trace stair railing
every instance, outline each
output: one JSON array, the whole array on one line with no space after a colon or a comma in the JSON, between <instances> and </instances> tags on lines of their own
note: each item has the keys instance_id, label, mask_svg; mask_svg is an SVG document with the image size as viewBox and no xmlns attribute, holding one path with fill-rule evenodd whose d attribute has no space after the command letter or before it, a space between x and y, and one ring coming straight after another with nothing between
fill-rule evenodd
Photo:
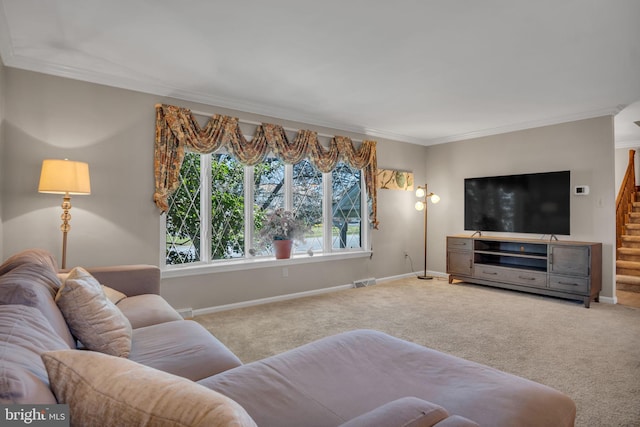
<instances>
[{"instance_id":1,"label":"stair railing","mask_svg":"<svg viewBox=\"0 0 640 427\"><path fill-rule=\"evenodd\" d=\"M616 246L617 248L621 247L621 237L624 232L624 228L628 219L628 214L632 211L636 188L634 159L635 155L635 150L629 150L629 162L616 199Z\"/></svg>"}]
</instances>

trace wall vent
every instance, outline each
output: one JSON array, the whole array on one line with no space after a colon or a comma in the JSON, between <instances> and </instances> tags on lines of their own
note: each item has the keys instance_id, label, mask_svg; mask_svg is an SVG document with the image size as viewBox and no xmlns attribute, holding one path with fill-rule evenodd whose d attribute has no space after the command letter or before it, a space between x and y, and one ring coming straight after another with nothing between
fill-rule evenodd
<instances>
[{"instance_id":1,"label":"wall vent","mask_svg":"<svg viewBox=\"0 0 640 427\"><path fill-rule=\"evenodd\" d=\"M377 284L376 283L376 279L374 278L368 278L366 279L358 280L354 281L354 287L356 288L360 288L369 286Z\"/></svg>"}]
</instances>

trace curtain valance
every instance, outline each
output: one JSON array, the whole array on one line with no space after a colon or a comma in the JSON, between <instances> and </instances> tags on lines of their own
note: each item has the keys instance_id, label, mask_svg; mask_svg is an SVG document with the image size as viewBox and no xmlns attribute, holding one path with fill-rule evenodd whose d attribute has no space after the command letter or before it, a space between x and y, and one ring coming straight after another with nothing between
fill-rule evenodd
<instances>
[{"instance_id":1,"label":"curtain valance","mask_svg":"<svg viewBox=\"0 0 640 427\"><path fill-rule=\"evenodd\" d=\"M341 136L334 136L326 149L319 141L316 131L299 130L293 141L289 141L282 126L265 123L259 125L253 138L247 140L240 130L238 118L214 114L202 128L189 109L159 103L156 107L156 128L154 165L155 179L154 201L162 212L168 211L168 198L179 186L179 175L186 148L202 154L212 153L220 148L225 148L241 163L251 167L263 161L270 152L287 163L294 164L306 158L320 171L324 173L332 171L340 160L355 168L363 170L367 193L372 203L371 219L373 226L377 229L377 162L375 141L364 140L357 149L350 138Z\"/></svg>"}]
</instances>

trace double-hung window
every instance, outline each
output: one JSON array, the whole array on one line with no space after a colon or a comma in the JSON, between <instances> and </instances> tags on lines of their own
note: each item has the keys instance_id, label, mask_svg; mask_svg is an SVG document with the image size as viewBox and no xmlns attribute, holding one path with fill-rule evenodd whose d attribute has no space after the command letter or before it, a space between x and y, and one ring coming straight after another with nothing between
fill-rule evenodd
<instances>
[{"instance_id":1,"label":"double-hung window","mask_svg":"<svg viewBox=\"0 0 640 427\"><path fill-rule=\"evenodd\" d=\"M294 245L294 257L366 251L368 247L368 206L362 171L340 161L330 173L319 172L307 158L291 166L274 156L267 156L265 160L254 166L244 166L223 149L210 154L186 153L180 169L179 187L169 198L169 209L165 217L165 262L167 266L181 266L238 262L272 257L270 248L258 248L257 237L263 219L269 211L282 208L293 212L311 226L303 242Z\"/></svg>"}]
</instances>

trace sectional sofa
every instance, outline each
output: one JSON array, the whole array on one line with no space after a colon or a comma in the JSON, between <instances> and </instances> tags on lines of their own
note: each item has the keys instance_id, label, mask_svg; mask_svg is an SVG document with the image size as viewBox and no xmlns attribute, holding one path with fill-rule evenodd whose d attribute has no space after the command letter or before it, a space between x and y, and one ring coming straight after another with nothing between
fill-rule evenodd
<instances>
[{"instance_id":1,"label":"sectional sofa","mask_svg":"<svg viewBox=\"0 0 640 427\"><path fill-rule=\"evenodd\" d=\"M573 426L576 412L575 402L559 391L525 379L370 330L360 330L332 336L256 362L245 364L197 322L183 319L160 295L160 272L156 266L136 265L73 270L59 273L55 259L45 250L31 249L12 256L0 266L0 404L44 405L69 404L71 425L234 426L341 426L345 427L406 426Z\"/></svg>"}]
</instances>

